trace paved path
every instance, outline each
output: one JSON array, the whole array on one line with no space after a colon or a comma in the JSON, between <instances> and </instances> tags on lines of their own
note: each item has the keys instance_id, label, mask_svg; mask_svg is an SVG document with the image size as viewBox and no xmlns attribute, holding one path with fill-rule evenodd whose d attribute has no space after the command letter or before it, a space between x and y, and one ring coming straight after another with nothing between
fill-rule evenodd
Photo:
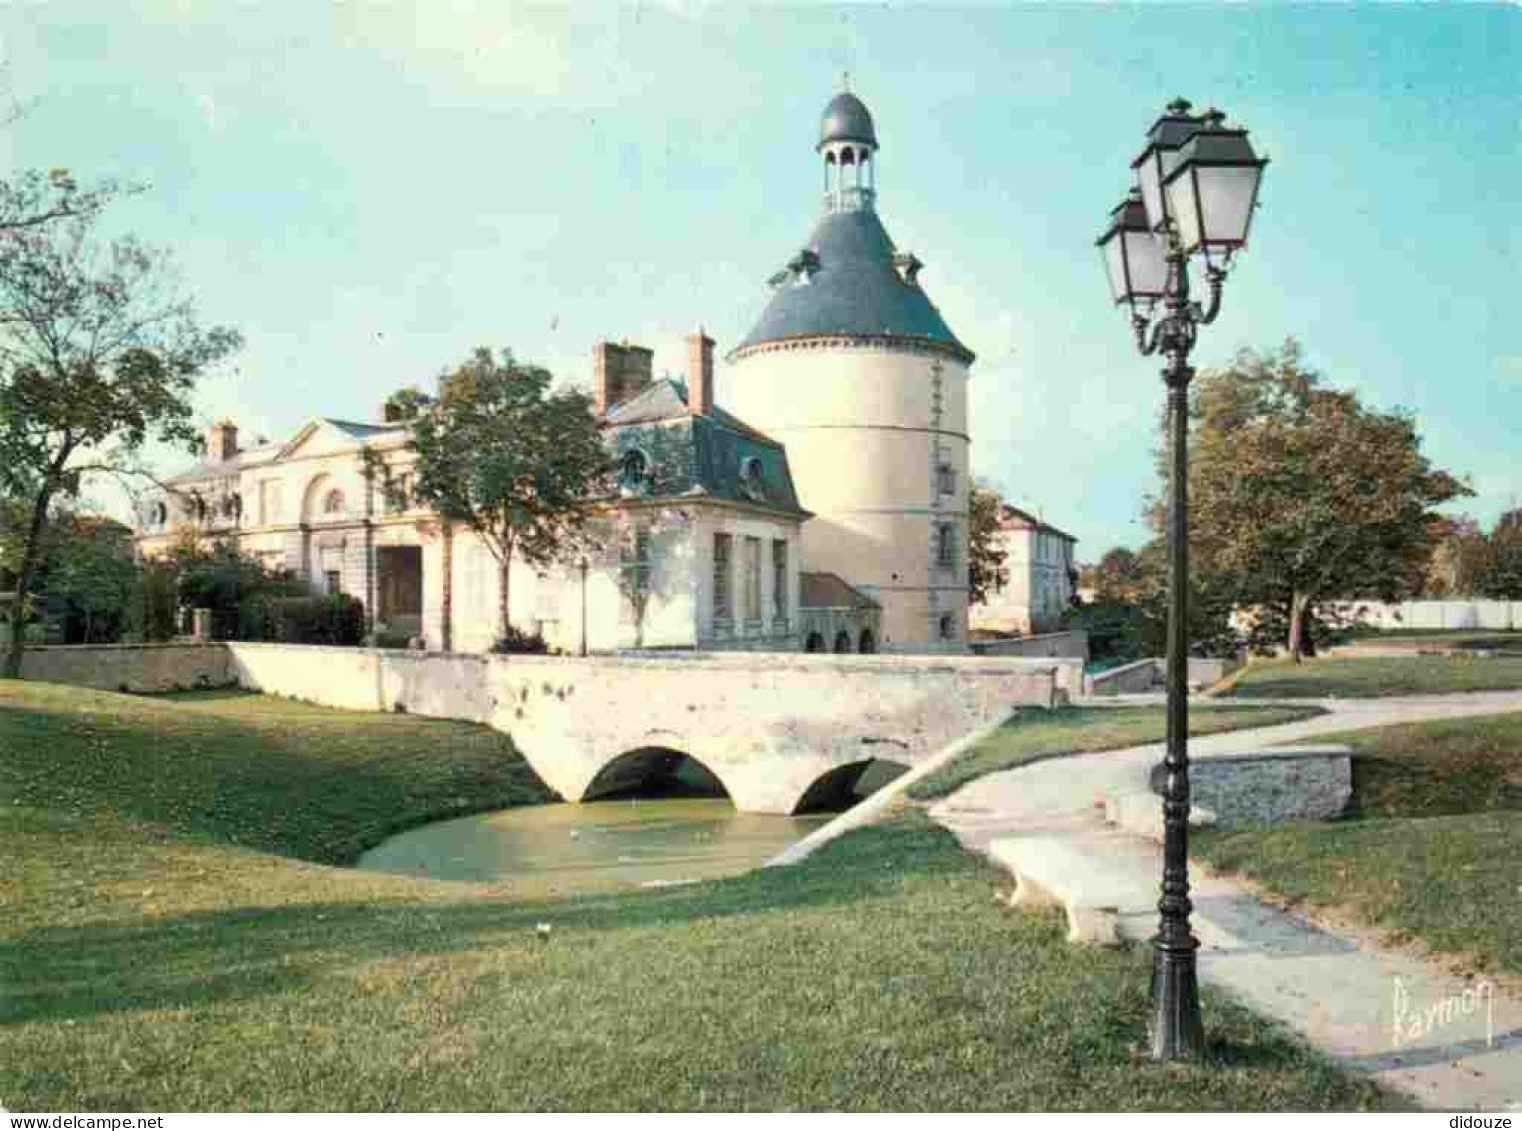
<instances>
[{"instance_id":1,"label":"paved path","mask_svg":"<svg viewBox=\"0 0 1522 1131\"><path fill-rule=\"evenodd\" d=\"M1522 1110L1522 1002L1477 996L1475 984L1439 975L1426 965L1396 953L1361 947L1350 937L1319 929L1260 901L1229 879L1193 873L1194 924L1201 945L1199 965L1201 980L1285 1023L1315 1046L1429 1107L1443 1109ZM1149 770L1163 756L1161 742L1135 748L1045 761L976 779L933 807L929 813L972 850L983 853L992 839L1028 836L1061 837L1096 860L1132 894L1121 909L1120 932L1129 939L1146 940L1156 929L1161 845L1104 824L1102 804L1105 795L1146 790ZM1522 711L1521 691L1371 700L1292 700L1326 706L1333 714L1290 724L1190 739L1192 760L1317 737L1339 731L1421 720ZM1161 696L1125 696L1112 705L1162 702Z\"/></svg>"}]
</instances>

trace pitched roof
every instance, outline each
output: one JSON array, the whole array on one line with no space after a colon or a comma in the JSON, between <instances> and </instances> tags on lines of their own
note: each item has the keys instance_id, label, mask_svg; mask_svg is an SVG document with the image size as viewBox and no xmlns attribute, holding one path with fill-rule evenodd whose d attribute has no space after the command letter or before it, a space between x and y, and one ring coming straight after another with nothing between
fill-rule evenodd
<instances>
[{"instance_id":1,"label":"pitched roof","mask_svg":"<svg viewBox=\"0 0 1522 1131\"><path fill-rule=\"evenodd\" d=\"M1000 527L1011 529L1035 529L1042 532L1050 533L1074 543L1078 542L1077 538L1033 515L1028 512L1009 504L1000 504Z\"/></svg>"},{"instance_id":2,"label":"pitched roof","mask_svg":"<svg viewBox=\"0 0 1522 1131\"><path fill-rule=\"evenodd\" d=\"M828 572L800 572L801 589L800 606L804 608L881 608L880 603L860 592L836 574Z\"/></svg>"},{"instance_id":3,"label":"pitched roof","mask_svg":"<svg viewBox=\"0 0 1522 1131\"><path fill-rule=\"evenodd\" d=\"M942 345L972 360L972 353L956 337L919 283L906 281L895 262L895 246L874 210L868 208L828 213L821 218L811 235L807 250L817 259L797 258L777 278L777 289L754 327L733 353L758 345L787 339L840 335L909 338Z\"/></svg>"}]
</instances>

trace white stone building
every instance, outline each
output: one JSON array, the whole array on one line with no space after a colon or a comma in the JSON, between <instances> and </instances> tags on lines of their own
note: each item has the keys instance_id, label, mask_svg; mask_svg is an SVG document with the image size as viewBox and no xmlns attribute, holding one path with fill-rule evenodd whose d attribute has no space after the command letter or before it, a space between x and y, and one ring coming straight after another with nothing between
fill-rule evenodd
<instances>
[{"instance_id":1,"label":"white stone building","mask_svg":"<svg viewBox=\"0 0 1522 1131\"><path fill-rule=\"evenodd\" d=\"M1004 555L1005 579L988 594L985 602L971 607L972 628L1004 632L1039 633L1061 630L1063 614L1071 607L1074 591L1074 537L1019 508L1004 504L1000 509L998 544Z\"/></svg>"}]
</instances>

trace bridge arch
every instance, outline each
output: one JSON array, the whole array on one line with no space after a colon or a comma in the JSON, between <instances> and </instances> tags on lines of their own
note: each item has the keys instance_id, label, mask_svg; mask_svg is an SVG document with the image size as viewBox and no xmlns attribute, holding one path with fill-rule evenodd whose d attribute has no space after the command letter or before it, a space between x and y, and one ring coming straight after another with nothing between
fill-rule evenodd
<instances>
[{"instance_id":1,"label":"bridge arch","mask_svg":"<svg viewBox=\"0 0 1522 1131\"><path fill-rule=\"evenodd\" d=\"M817 777L800 798L792 810L795 814L845 809L884 786L910 769L909 765L885 759L870 758L834 767Z\"/></svg>"},{"instance_id":2,"label":"bridge arch","mask_svg":"<svg viewBox=\"0 0 1522 1131\"><path fill-rule=\"evenodd\" d=\"M603 764L582 792L581 800L586 801L652 790L666 790L732 798L731 790L712 769L693 756L669 747L645 746L626 751Z\"/></svg>"}]
</instances>

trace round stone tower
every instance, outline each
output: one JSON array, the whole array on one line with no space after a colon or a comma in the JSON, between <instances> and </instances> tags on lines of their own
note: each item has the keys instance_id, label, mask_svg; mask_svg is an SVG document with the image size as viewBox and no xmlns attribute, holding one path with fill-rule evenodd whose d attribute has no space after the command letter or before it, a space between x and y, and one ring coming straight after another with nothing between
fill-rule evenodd
<instances>
[{"instance_id":1,"label":"round stone tower","mask_svg":"<svg viewBox=\"0 0 1522 1131\"><path fill-rule=\"evenodd\" d=\"M968 607L968 377L974 355L954 335L920 285L921 260L896 248L875 211L878 138L869 109L852 93L841 93L825 107L817 146L824 175L823 211L807 243L769 282L774 292L757 324L728 357L734 368L728 401L739 417L784 443L802 504L816 515L802 529L802 570L835 573L882 604L883 651L964 650Z\"/></svg>"}]
</instances>

